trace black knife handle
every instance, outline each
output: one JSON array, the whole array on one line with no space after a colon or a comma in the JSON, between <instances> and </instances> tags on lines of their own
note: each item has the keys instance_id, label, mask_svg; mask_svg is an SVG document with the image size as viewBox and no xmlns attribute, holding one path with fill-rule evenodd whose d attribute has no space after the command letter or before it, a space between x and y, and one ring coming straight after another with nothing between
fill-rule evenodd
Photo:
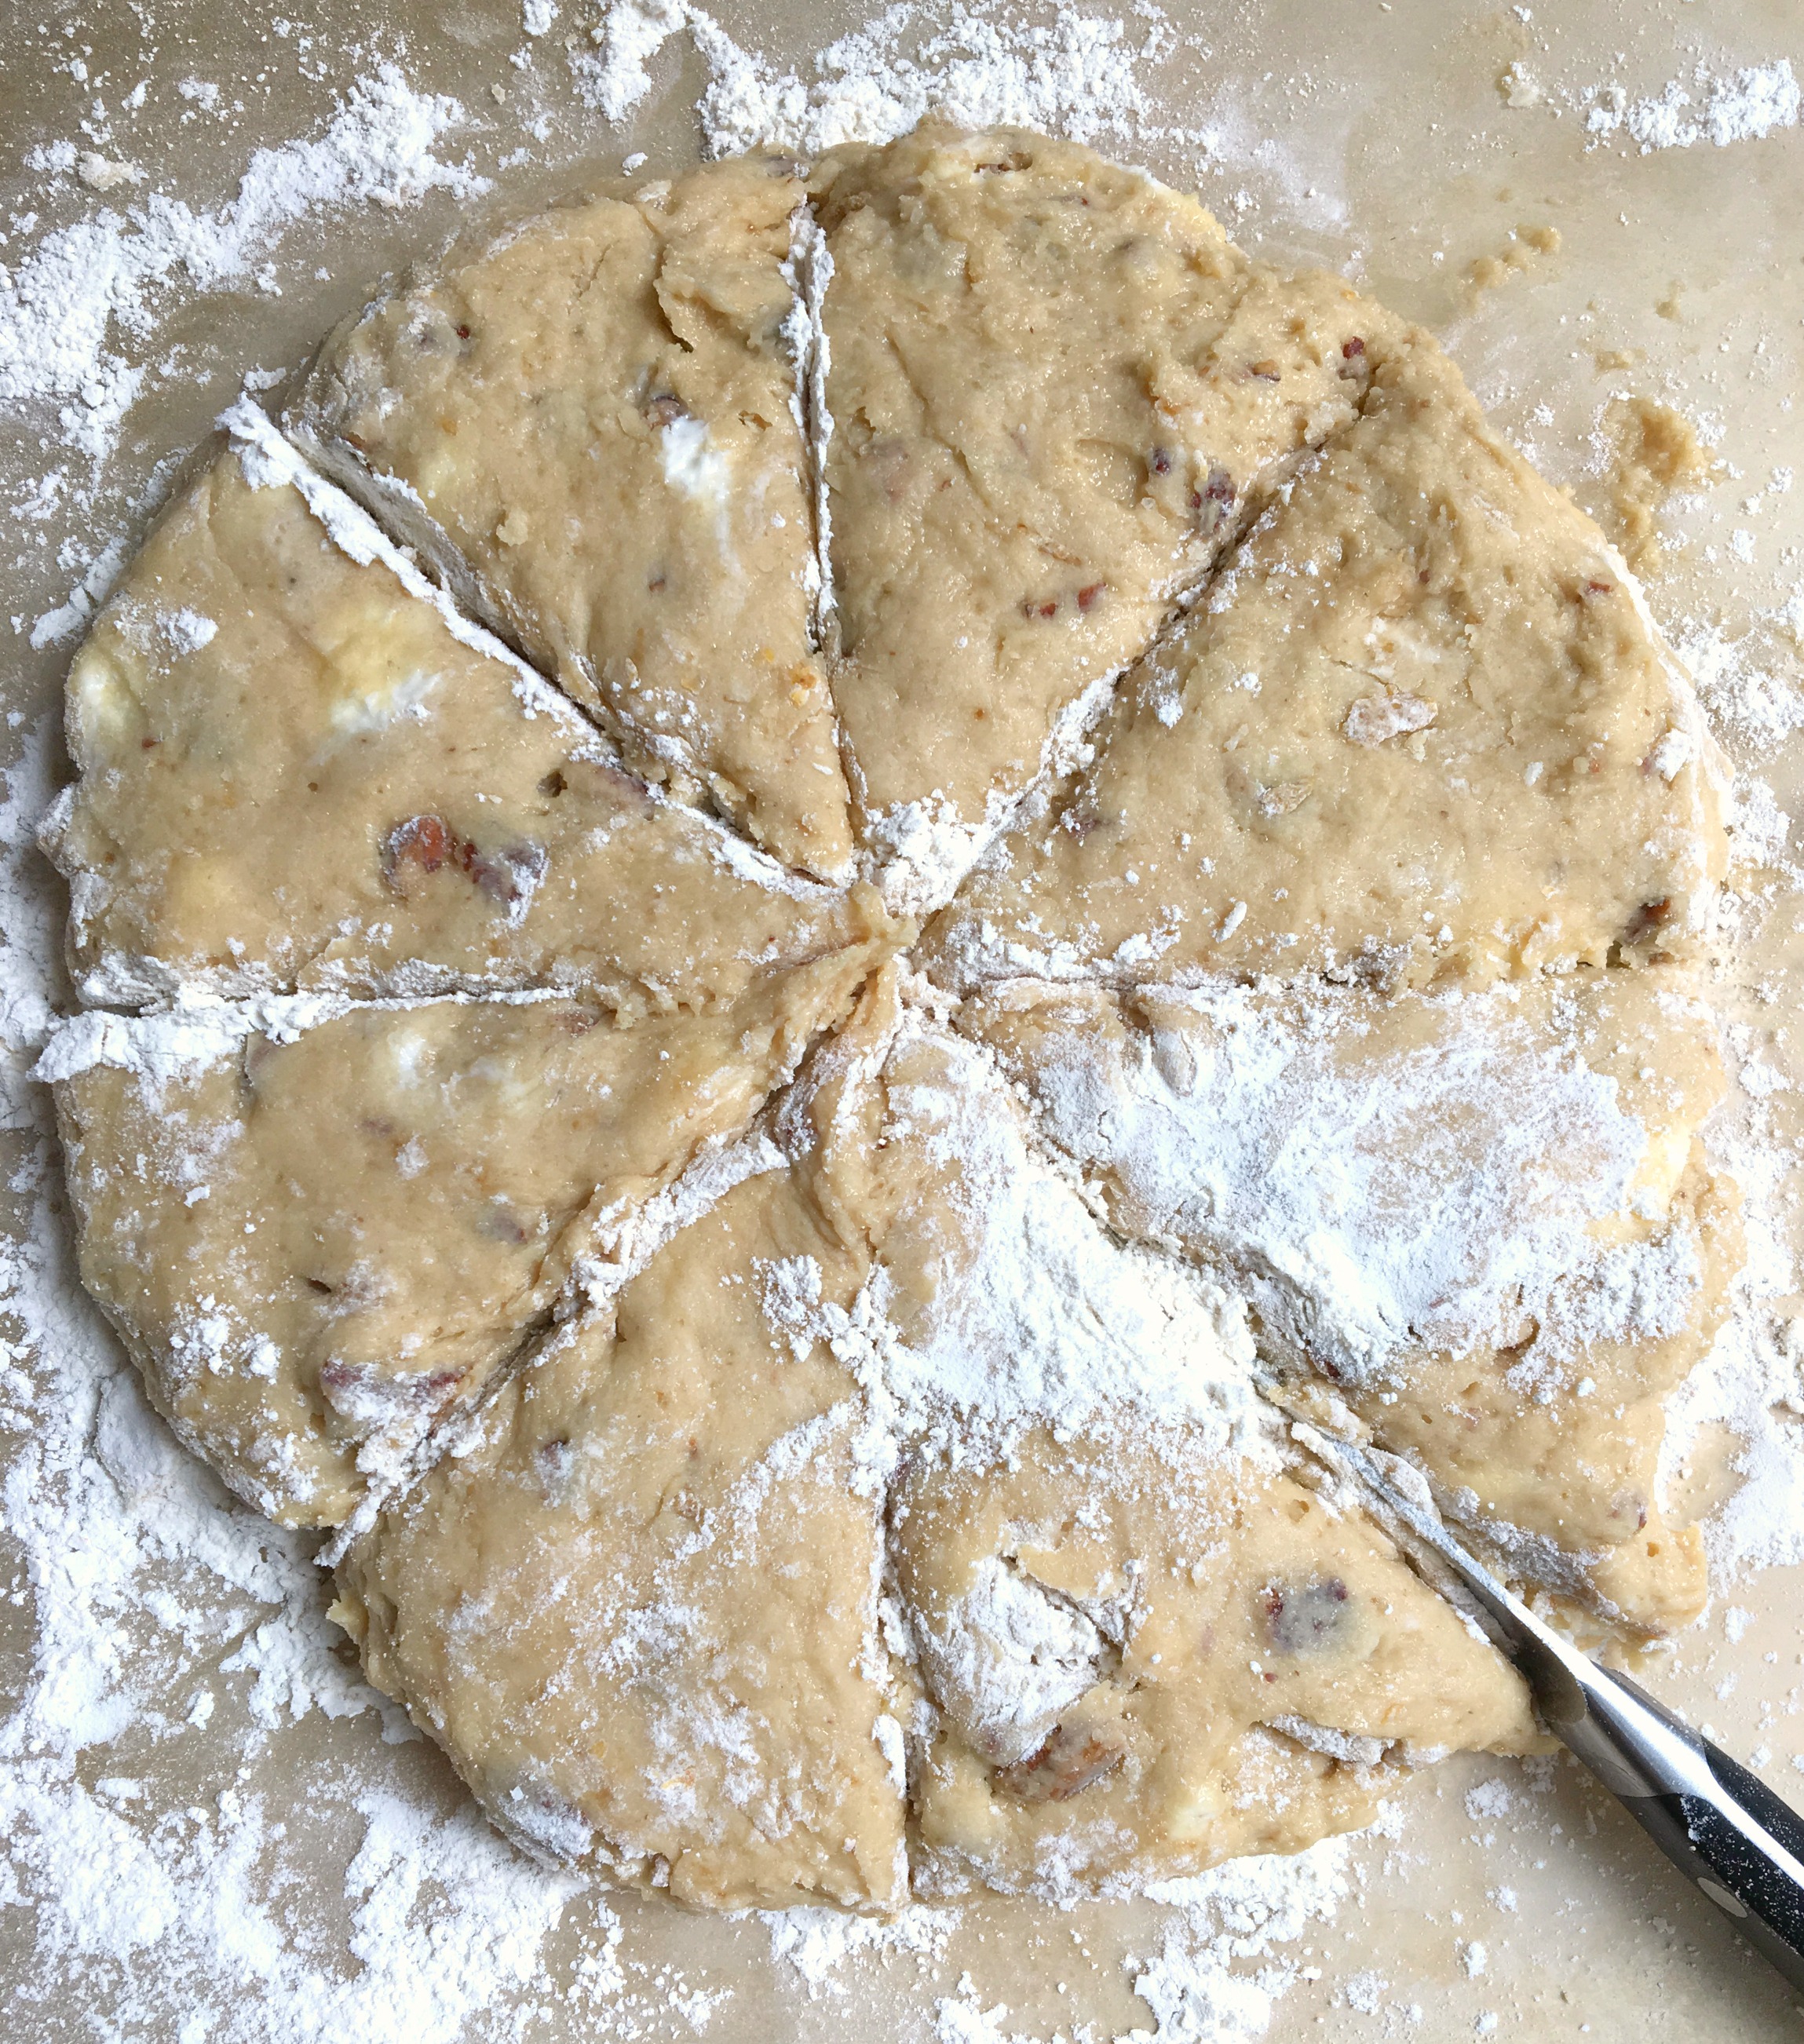
<instances>
[{"instance_id":1,"label":"black knife handle","mask_svg":"<svg viewBox=\"0 0 1804 2044\"><path fill-rule=\"evenodd\" d=\"M1752 1773L1706 1739L1698 1742L1715 1785L1715 1793L1623 1796L1623 1803L1668 1857L1744 1938L1763 1954L1796 1990L1804 1993L1804 1880L1748 1832L1748 1823L1765 1833L1797 1866L1804 1867L1804 1821Z\"/></svg>"}]
</instances>

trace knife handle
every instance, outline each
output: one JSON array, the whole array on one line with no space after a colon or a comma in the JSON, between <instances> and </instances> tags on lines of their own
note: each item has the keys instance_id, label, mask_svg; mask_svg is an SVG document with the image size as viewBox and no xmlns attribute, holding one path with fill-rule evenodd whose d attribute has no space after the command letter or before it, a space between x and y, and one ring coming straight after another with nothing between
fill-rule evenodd
<instances>
[{"instance_id":1,"label":"knife handle","mask_svg":"<svg viewBox=\"0 0 1804 2044\"><path fill-rule=\"evenodd\" d=\"M1587 1723L1563 1731L1575 1750L1677 1867L1794 1988L1804 1994L1804 1820L1752 1773L1623 1676L1595 1668L1588 1671Z\"/></svg>"}]
</instances>

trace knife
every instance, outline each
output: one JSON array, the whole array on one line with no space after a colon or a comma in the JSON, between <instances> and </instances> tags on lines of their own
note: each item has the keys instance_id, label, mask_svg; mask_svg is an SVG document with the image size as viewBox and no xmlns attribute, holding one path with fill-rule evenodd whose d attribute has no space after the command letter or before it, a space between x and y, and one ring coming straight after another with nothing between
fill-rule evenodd
<instances>
[{"instance_id":1,"label":"knife","mask_svg":"<svg viewBox=\"0 0 1804 2044\"><path fill-rule=\"evenodd\" d=\"M1294 1429L1300 1444L1365 1491L1445 1566L1470 1595L1483 1629L1524 1677L1545 1724L1623 1805L1673 1863L1794 1988L1804 1993L1804 1819L1744 1768L1624 1675L1606 1669L1539 1620L1425 1508L1406 1493L1366 1450L1299 1421Z\"/></svg>"}]
</instances>

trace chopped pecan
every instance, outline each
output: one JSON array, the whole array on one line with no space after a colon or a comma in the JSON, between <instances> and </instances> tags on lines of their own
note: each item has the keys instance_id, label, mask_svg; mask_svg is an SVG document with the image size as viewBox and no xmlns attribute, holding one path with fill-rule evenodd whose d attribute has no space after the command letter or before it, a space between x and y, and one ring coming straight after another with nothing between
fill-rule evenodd
<instances>
[{"instance_id":1,"label":"chopped pecan","mask_svg":"<svg viewBox=\"0 0 1804 2044\"><path fill-rule=\"evenodd\" d=\"M390 833L383 850L383 879L393 890L406 897L410 877L413 871L429 876L448 865L462 867L475 849L469 841L456 835L440 816L424 813L406 820Z\"/></svg>"},{"instance_id":2,"label":"chopped pecan","mask_svg":"<svg viewBox=\"0 0 1804 2044\"><path fill-rule=\"evenodd\" d=\"M1674 905L1671 897L1662 897L1638 905L1623 933L1622 943L1631 945L1637 944L1666 925L1672 916Z\"/></svg>"},{"instance_id":3,"label":"chopped pecan","mask_svg":"<svg viewBox=\"0 0 1804 2044\"><path fill-rule=\"evenodd\" d=\"M1262 1596L1268 1636L1274 1649L1287 1655L1302 1655L1337 1649L1346 1643L1357 1618L1348 1589L1341 1579L1333 1576L1298 1586L1271 1585Z\"/></svg>"},{"instance_id":4,"label":"chopped pecan","mask_svg":"<svg viewBox=\"0 0 1804 2044\"><path fill-rule=\"evenodd\" d=\"M514 918L523 910L544 878L548 863L544 848L527 840L484 851L473 851L464 870L480 892Z\"/></svg>"},{"instance_id":5,"label":"chopped pecan","mask_svg":"<svg viewBox=\"0 0 1804 2044\"><path fill-rule=\"evenodd\" d=\"M1229 471L1218 465L1211 465L1202 487L1191 490L1190 509L1198 514L1198 524L1205 533L1213 532L1221 524L1236 501L1237 486Z\"/></svg>"},{"instance_id":6,"label":"chopped pecan","mask_svg":"<svg viewBox=\"0 0 1804 2044\"><path fill-rule=\"evenodd\" d=\"M382 854L383 878L390 889L405 900L410 898L414 875L429 876L447 868L460 872L514 921L518 920L544 877L548 861L543 847L528 840L485 850L455 831L438 815L425 814L409 818L390 832Z\"/></svg>"},{"instance_id":7,"label":"chopped pecan","mask_svg":"<svg viewBox=\"0 0 1804 2044\"><path fill-rule=\"evenodd\" d=\"M1110 1774L1125 1758L1122 1746L1093 1731L1057 1725L1036 1752L1020 1761L994 1769L992 1778L998 1788L1021 1800L1030 1802L1062 1802L1075 1797Z\"/></svg>"}]
</instances>

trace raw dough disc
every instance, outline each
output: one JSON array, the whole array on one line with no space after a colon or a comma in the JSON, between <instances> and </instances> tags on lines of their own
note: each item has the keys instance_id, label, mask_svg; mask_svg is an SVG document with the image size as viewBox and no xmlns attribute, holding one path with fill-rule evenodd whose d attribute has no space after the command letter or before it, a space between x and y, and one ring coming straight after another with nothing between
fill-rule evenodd
<instances>
[{"instance_id":1,"label":"raw dough disc","mask_svg":"<svg viewBox=\"0 0 1804 2044\"><path fill-rule=\"evenodd\" d=\"M1741 1250L1732 1188L1706 1166L1697 1133L1726 1085L1714 1024L1689 973L1588 970L1462 994L1379 996L1367 988L1144 989L1133 996L1024 982L964 1009L962 1023L993 1047L1037 1102L1040 1130L1095 1180L1117 1230L1181 1249L1254 1302L1269 1365L1344 1398L1386 1447L1417 1458L1462 1517L1512 1548L1513 1565L1562 1590L1586 1584L1621 1616L1658 1630L1695 1616L1706 1590L1699 1543L1660 1527L1652 1498L1665 1397L1710 1346Z\"/></svg>"},{"instance_id":2,"label":"raw dough disc","mask_svg":"<svg viewBox=\"0 0 1804 2044\"><path fill-rule=\"evenodd\" d=\"M833 878L848 874L852 847L832 703L810 626L817 578L790 329L795 304L787 267L792 221L805 196L788 159L749 158L718 163L676 182L561 206L413 277L333 332L286 419L303 447L420 548L459 599L606 713L638 769L715 801L780 860Z\"/></svg>"},{"instance_id":3,"label":"raw dough disc","mask_svg":"<svg viewBox=\"0 0 1804 2044\"><path fill-rule=\"evenodd\" d=\"M1003 971L1170 980L1204 971L1302 977L1352 970L1388 983L1488 978L1698 949L1725 855L1710 747L1688 686L1664 655L1630 581L1590 521L1500 442L1437 345L1420 332L1375 370L1360 417L1307 463L1225 567L1181 634L1143 661L1096 735L1096 760L1001 847L929 934L936 968L963 986Z\"/></svg>"},{"instance_id":4,"label":"raw dough disc","mask_svg":"<svg viewBox=\"0 0 1804 2044\"><path fill-rule=\"evenodd\" d=\"M105 1019L59 1045L56 1095L86 1283L121 1331L165 1415L240 1493L284 1523L335 1525L353 1509L369 1478L387 1479L436 1417L467 1403L548 1316L581 1259L598 1251L710 1140L742 1129L818 1032L844 1016L875 952L859 946L759 986L721 1013L614 1026L594 1009L562 998L351 1006L306 1027L305 1014L258 1029L255 1013L185 1025L179 1018Z\"/></svg>"},{"instance_id":5,"label":"raw dough disc","mask_svg":"<svg viewBox=\"0 0 1804 2044\"><path fill-rule=\"evenodd\" d=\"M809 219L798 167L757 159L579 202L463 247L333 336L286 417L366 517L241 404L239 448L193 484L153 536L76 664L70 717L82 778L51 828L76 895L71 948L84 994L170 1012L78 1017L50 1047L87 1278L183 1436L272 1515L342 1528L341 1610L375 1679L440 1739L501 1823L533 1847L710 1907L819 1900L874 1910L970 1881L1101 1892L1347 1825L1421 1748L1529 1745L1521 1685L1311 1468L1283 1408L1368 1431L1414 1460L1515 1579L1583 1594L1617 1631L1679 1623L1702 1590L1697 1538L1661 1525L1652 1493L1661 1400L1709 1340L1737 1253L1732 1198L1701 1145L1722 1074L1696 988L1724 847L1713 757L1689 691L1597 531L1495 439L1436 345L1330 279L1251 264L1195 205L1065 144L937 129L821 166ZM873 892L939 917L907 972Z\"/></svg>"},{"instance_id":6,"label":"raw dough disc","mask_svg":"<svg viewBox=\"0 0 1804 2044\"><path fill-rule=\"evenodd\" d=\"M566 699L493 643L461 644L438 610L397 578L421 579L336 490L305 477L329 527L255 445L222 453L164 514L96 621L69 676L67 728L79 778L60 803L44 835L71 886L71 968L86 1000L120 1002L316 986L386 994L556 984L622 1008L698 1007L735 998L762 967L805 959L859 935L861 914L843 895L794 879L710 821L663 801L620 768L609 746ZM375 552L365 565L350 559L333 535Z\"/></svg>"},{"instance_id":7,"label":"raw dough disc","mask_svg":"<svg viewBox=\"0 0 1804 2044\"><path fill-rule=\"evenodd\" d=\"M833 680L867 825L875 842L925 870L890 881L910 908L934 894L935 836L971 840L1035 776L1061 712L1133 658L1291 460L1356 416L1374 361L1398 323L1337 278L1313 271L1292 278L1244 258L1198 202L1075 145L1013 129L971 136L930 124L887 148L830 156L813 178L832 270L824 299L833 563L842 657Z\"/></svg>"}]
</instances>

